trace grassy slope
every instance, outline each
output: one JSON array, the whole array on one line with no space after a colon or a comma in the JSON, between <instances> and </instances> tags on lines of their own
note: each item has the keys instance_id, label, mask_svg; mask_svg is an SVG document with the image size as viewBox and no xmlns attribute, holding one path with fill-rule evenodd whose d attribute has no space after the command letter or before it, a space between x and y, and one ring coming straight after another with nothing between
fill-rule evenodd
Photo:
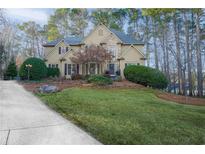
<instances>
[{"instance_id":1,"label":"grassy slope","mask_svg":"<svg viewBox=\"0 0 205 154\"><path fill-rule=\"evenodd\" d=\"M98 140L105 144L205 144L205 107L183 105L161 100L156 97L151 90L121 89L91 89L71 88L55 94L39 95L41 99L47 103L50 107L59 112L64 116L76 123L89 132Z\"/></svg>"}]
</instances>

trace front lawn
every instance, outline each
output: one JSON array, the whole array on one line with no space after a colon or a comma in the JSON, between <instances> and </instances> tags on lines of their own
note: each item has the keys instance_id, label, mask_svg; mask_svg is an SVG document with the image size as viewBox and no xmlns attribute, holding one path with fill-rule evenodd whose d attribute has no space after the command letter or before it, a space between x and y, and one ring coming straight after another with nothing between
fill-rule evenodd
<instances>
[{"instance_id":1,"label":"front lawn","mask_svg":"<svg viewBox=\"0 0 205 154\"><path fill-rule=\"evenodd\" d=\"M104 144L205 144L205 106L195 106L178 104L158 99L154 94L152 90L146 89L142 90L132 89L115 89L75 88L70 88L62 91L62 92L51 94L39 94L38 96L49 106L61 114L81 127L88 132L98 140Z\"/></svg>"}]
</instances>

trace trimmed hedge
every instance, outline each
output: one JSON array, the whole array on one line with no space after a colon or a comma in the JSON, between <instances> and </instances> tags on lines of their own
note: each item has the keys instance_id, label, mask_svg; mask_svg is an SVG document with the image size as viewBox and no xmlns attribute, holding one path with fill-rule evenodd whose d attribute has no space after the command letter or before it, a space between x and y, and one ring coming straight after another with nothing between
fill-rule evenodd
<instances>
[{"instance_id":1,"label":"trimmed hedge","mask_svg":"<svg viewBox=\"0 0 205 154\"><path fill-rule=\"evenodd\" d=\"M28 68L25 66L29 64L33 66L30 69L30 79L33 80L39 80L43 78L47 77L47 69L46 65L44 61L38 58L32 57L33 58L29 58L24 61L20 68L19 74L22 79L27 79L28 77Z\"/></svg>"},{"instance_id":2,"label":"trimmed hedge","mask_svg":"<svg viewBox=\"0 0 205 154\"><path fill-rule=\"evenodd\" d=\"M160 71L156 69L144 66L138 65L128 65L124 70L124 75L127 80L134 82L138 84L141 84L145 86L149 86L154 88L163 89L167 87L168 83L168 81L164 74Z\"/></svg>"},{"instance_id":3,"label":"trimmed hedge","mask_svg":"<svg viewBox=\"0 0 205 154\"><path fill-rule=\"evenodd\" d=\"M59 68L47 68L47 77L59 77L60 73L60 72Z\"/></svg>"},{"instance_id":4,"label":"trimmed hedge","mask_svg":"<svg viewBox=\"0 0 205 154\"><path fill-rule=\"evenodd\" d=\"M112 80L109 78L105 77L101 75L91 75L90 77L89 75L88 81L87 79L88 83L95 83L93 84L98 85L102 86L112 84Z\"/></svg>"}]
</instances>

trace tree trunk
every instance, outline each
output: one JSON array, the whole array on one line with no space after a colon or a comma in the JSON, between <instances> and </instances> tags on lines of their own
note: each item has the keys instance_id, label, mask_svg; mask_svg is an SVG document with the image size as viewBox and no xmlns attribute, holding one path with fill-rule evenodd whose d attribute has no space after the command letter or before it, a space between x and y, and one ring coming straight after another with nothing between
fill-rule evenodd
<instances>
[{"instance_id":1,"label":"tree trunk","mask_svg":"<svg viewBox=\"0 0 205 154\"><path fill-rule=\"evenodd\" d=\"M163 65L162 63L164 72L166 75L167 77L167 66L166 68L167 64L166 57L166 53L165 49L166 51L165 44L165 31L163 28L162 33L162 44L163 58Z\"/></svg>"},{"instance_id":2,"label":"tree trunk","mask_svg":"<svg viewBox=\"0 0 205 154\"><path fill-rule=\"evenodd\" d=\"M149 27L148 20L149 22L147 15L145 18L146 25L145 32L145 38L146 42L145 40L146 44L146 51L147 65L149 68L150 64L150 57L149 44Z\"/></svg>"},{"instance_id":3,"label":"tree trunk","mask_svg":"<svg viewBox=\"0 0 205 154\"><path fill-rule=\"evenodd\" d=\"M189 91L189 96L192 96L193 87L192 83L192 79L191 66L192 58L191 60L191 55L192 53L189 46L189 36L190 38L189 33L189 22L187 18L186 12L184 12L185 26L185 42L186 46L187 60L187 65L188 75Z\"/></svg>"},{"instance_id":4,"label":"tree trunk","mask_svg":"<svg viewBox=\"0 0 205 154\"><path fill-rule=\"evenodd\" d=\"M166 62L167 76L169 82L171 82L170 73L169 58L169 54L168 50L169 52L168 45L168 34L167 36L168 26L166 22L165 27L165 50Z\"/></svg>"},{"instance_id":5,"label":"tree trunk","mask_svg":"<svg viewBox=\"0 0 205 154\"><path fill-rule=\"evenodd\" d=\"M157 38L156 33L156 21L154 21L153 24L153 32L154 36L153 34L154 47L154 51L155 63L155 68L158 69L159 69L158 57L157 46L156 42L157 43L156 41L158 40L155 38Z\"/></svg>"},{"instance_id":6,"label":"tree trunk","mask_svg":"<svg viewBox=\"0 0 205 154\"><path fill-rule=\"evenodd\" d=\"M177 62L178 79L179 87L179 94L183 94L182 87L182 71L181 60L180 55L181 57L180 49L179 38L179 34L177 20L176 14L175 14L173 19L174 29L175 40L176 50L176 54L177 58L176 56Z\"/></svg>"},{"instance_id":7,"label":"tree trunk","mask_svg":"<svg viewBox=\"0 0 205 154\"><path fill-rule=\"evenodd\" d=\"M200 42L201 44L200 37L200 13L201 12L197 11L196 16L196 50L197 66L197 86L198 96L201 96L199 97L203 96L203 84L202 65L201 57Z\"/></svg>"}]
</instances>

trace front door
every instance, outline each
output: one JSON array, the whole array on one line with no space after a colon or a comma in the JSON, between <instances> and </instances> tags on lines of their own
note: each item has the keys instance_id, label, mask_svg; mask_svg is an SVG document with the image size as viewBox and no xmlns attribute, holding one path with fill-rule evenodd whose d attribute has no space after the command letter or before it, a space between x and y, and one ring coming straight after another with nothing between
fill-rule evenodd
<instances>
[{"instance_id":1,"label":"front door","mask_svg":"<svg viewBox=\"0 0 205 154\"><path fill-rule=\"evenodd\" d=\"M115 75L115 65L113 64L109 64L109 73L113 75L114 73Z\"/></svg>"},{"instance_id":2,"label":"front door","mask_svg":"<svg viewBox=\"0 0 205 154\"><path fill-rule=\"evenodd\" d=\"M89 70L90 74L96 74L96 63L90 63L90 69Z\"/></svg>"}]
</instances>

